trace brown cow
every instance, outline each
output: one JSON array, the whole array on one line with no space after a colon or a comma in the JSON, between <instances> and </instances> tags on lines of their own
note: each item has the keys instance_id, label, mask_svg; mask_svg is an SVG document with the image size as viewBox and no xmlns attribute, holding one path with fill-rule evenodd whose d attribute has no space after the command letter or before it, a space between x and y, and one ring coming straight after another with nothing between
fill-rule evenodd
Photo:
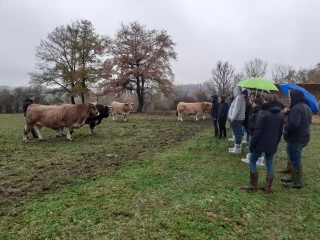
<instances>
[{"instance_id":1,"label":"brown cow","mask_svg":"<svg viewBox=\"0 0 320 240\"><path fill-rule=\"evenodd\" d=\"M96 108L95 104L91 103L86 104L80 104L72 105L74 104L53 105L49 106L45 105L35 104L30 105L27 111L26 116L26 122L24 130L23 142L27 142L27 134L33 127L38 135L40 141L45 139L41 135L41 128L44 127L50 128L54 130L59 130L65 127L67 128L67 140L73 140L71 135L74 129L82 127L85 123L86 119L91 116L99 115L99 111Z\"/></svg>"},{"instance_id":2,"label":"brown cow","mask_svg":"<svg viewBox=\"0 0 320 240\"><path fill-rule=\"evenodd\" d=\"M129 102L125 103L122 103L114 101L110 104L111 110L111 114L114 121L117 117L117 114L122 114L124 118L124 121L127 121L127 117L129 114L130 110L132 110L134 103Z\"/></svg>"},{"instance_id":3,"label":"brown cow","mask_svg":"<svg viewBox=\"0 0 320 240\"><path fill-rule=\"evenodd\" d=\"M195 115L196 117L196 121L198 121L198 116L202 115L203 117L203 119L205 119L205 115L206 113L210 113L212 105L212 103L207 102L203 102L189 103L181 102L177 105L177 109L176 116L178 116L178 121L183 121L182 116L183 114L188 115Z\"/></svg>"}]
</instances>

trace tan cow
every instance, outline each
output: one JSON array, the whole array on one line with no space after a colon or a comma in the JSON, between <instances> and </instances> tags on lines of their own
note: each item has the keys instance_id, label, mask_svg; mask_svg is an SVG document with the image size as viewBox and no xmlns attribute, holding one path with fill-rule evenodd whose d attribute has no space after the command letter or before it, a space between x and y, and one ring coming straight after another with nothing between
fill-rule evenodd
<instances>
[{"instance_id":1,"label":"tan cow","mask_svg":"<svg viewBox=\"0 0 320 240\"><path fill-rule=\"evenodd\" d=\"M124 119L124 121L127 121L127 116L128 116L130 111L132 110L134 103L128 102L126 103L122 103L114 101L110 104L111 109L111 113L113 120L116 120L117 116L117 114L119 114L123 115Z\"/></svg>"},{"instance_id":2,"label":"tan cow","mask_svg":"<svg viewBox=\"0 0 320 240\"><path fill-rule=\"evenodd\" d=\"M33 104L29 106L26 115L26 122L24 130L23 142L27 142L27 134L33 127L38 135L40 141L45 139L41 135L41 128L44 127L50 128L54 130L60 130L66 127L67 129L67 139L72 141L72 135L73 130L82 127L85 123L86 119L90 116L94 116L99 115L99 111L96 108L95 103L89 103L85 104L80 104L72 105L74 104L53 105L49 106L47 105Z\"/></svg>"},{"instance_id":3,"label":"tan cow","mask_svg":"<svg viewBox=\"0 0 320 240\"><path fill-rule=\"evenodd\" d=\"M212 105L212 103L208 102L203 102L189 103L181 102L177 105L177 109L176 116L178 116L178 121L183 121L182 117L183 113L185 115L195 115L196 117L196 121L198 121L198 116L202 115L203 117L203 119L205 119L205 115L206 113L210 113Z\"/></svg>"}]
</instances>

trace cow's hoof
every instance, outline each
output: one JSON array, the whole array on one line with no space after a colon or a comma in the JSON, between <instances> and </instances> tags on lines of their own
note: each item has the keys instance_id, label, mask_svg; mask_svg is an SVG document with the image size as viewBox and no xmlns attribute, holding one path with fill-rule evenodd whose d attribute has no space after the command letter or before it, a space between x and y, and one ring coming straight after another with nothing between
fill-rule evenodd
<instances>
[{"instance_id":1,"label":"cow's hoof","mask_svg":"<svg viewBox=\"0 0 320 240\"><path fill-rule=\"evenodd\" d=\"M69 139L66 140L72 141L74 139L71 138Z\"/></svg>"},{"instance_id":2,"label":"cow's hoof","mask_svg":"<svg viewBox=\"0 0 320 240\"><path fill-rule=\"evenodd\" d=\"M45 141L47 139L42 138L39 138L39 141Z\"/></svg>"}]
</instances>

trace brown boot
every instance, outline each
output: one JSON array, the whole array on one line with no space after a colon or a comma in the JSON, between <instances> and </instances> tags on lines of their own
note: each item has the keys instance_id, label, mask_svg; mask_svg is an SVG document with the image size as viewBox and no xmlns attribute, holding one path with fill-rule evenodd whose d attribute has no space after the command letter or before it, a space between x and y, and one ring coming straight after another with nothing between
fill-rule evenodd
<instances>
[{"instance_id":1,"label":"brown boot","mask_svg":"<svg viewBox=\"0 0 320 240\"><path fill-rule=\"evenodd\" d=\"M256 172L250 171L250 183L247 185L242 187L242 189L249 190L255 190L257 189L258 177L258 172Z\"/></svg>"},{"instance_id":2,"label":"brown boot","mask_svg":"<svg viewBox=\"0 0 320 240\"><path fill-rule=\"evenodd\" d=\"M281 170L280 170L277 172L284 173L289 173L287 174L291 173L292 169L292 165L290 161L287 161L287 167L285 169Z\"/></svg>"},{"instance_id":3,"label":"brown boot","mask_svg":"<svg viewBox=\"0 0 320 240\"><path fill-rule=\"evenodd\" d=\"M271 186L274 178L274 174L270 174L268 173L266 177L266 183L264 187L260 188L260 189L264 191L264 193L270 193L271 191Z\"/></svg>"}]
</instances>

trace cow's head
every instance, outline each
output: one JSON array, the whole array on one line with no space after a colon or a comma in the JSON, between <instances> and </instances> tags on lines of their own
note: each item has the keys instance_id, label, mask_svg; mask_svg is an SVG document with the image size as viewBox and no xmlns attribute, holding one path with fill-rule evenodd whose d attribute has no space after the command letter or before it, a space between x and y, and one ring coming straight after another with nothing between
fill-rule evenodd
<instances>
[{"instance_id":1,"label":"cow's head","mask_svg":"<svg viewBox=\"0 0 320 240\"><path fill-rule=\"evenodd\" d=\"M96 103L97 105L96 101L95 103L89 103L89 116L98 116L100 114L96 107Z\"/></svg>"},{"instance_id":2,"label":"cow's head","mask_svg":"<svg viewBox=\"0 0 320 240\"><path fill-rule=\"evenodd\" d=\"M130 109L128 110L132 110L134 103L128 102L124 104Z\"/></svg>"}]
</instances>

